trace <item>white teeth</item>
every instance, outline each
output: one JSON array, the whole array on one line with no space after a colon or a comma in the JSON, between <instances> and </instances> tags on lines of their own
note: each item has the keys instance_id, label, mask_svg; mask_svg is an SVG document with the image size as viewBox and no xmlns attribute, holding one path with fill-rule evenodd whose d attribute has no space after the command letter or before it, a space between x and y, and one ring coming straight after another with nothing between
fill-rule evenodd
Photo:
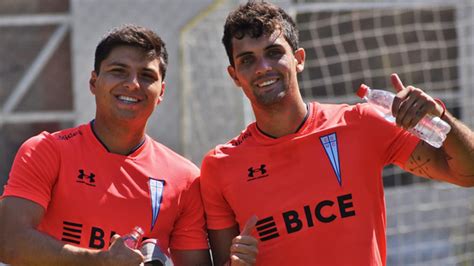
<instances>
[{"instance_id":1,"label":"white teeth","mask_svg":"<svg viewBox=\"0 0 474 266\"><path fill-rule=\"evenodd\" d=\"M278 80L276 79L271 79L273 80L269 80L259 84L257 85L260 87L268 86L273 84Z\"/></svg>"},{"instance_id":2,"label":"white teeth","mask_svg":"<svg viewBox=\"0 0 474 266\"><path fill-rule=\"evenodd\" d=\"M126 96L120 95L122 96L118 96L118 99L122 100L122 101L134 103L138 102L138 99Z\"/></svg>"}]
</instances>

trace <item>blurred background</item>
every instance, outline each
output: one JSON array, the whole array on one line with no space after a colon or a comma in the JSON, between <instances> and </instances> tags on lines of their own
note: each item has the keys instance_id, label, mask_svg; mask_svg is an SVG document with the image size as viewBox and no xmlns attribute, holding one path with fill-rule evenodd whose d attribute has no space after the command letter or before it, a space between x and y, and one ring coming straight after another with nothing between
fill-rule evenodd
<instances>
[{"instance_id":1,"label":"blurred background","mask_svg":"<svg viewBox=\"0 0 474 266\"><path fill-rule=\"evenodd\" d=\"M202 156L215 145L236 136L253 119L249 105L239 89L234 86L226 71L228 60L221 42L223 23L228 12L242 1L228 0L0 0L0 194L7 180L10 167L17 150L24 140L42 131L53 131L89 122L95 115L95 103L88 87L88 79L93 66L94 49L101 37L111 28L124 23L134 23L154 29L166 41L169 54L169 68L166 79L167 87L164 103L160 104L149 123L148 134L200 165ZM389 75L395 71L406 84L412 84L443 100L451 112L474 129L474 0L382 0L378 1L350 0L342 1L302 0L273 1L286 9L295 19L300 30L300 43L307 53L306 70L299 76L302 93L306 101L341 103L361 102L354 94L361 82L374 88L391 90ZM387 209L388 265L474 265L474 191L416 177L402 172L397 167L387 167L384 171L384 179Z\"/></svg>"}]
</instances>

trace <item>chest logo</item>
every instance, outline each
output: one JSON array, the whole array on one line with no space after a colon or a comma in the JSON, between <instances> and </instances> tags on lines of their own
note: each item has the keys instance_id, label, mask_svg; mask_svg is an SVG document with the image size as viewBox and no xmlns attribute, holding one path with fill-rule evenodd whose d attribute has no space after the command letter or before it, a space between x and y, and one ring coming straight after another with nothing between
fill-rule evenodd
<instances>
[{"instance_id":1,"label":"chest logo","mask_svg":"<svg viewBox=\"0 0 474 266\"><path fill-rule=\"evenodd\" d=\"M268 171L265 164L262 164L258 167L249 167L248 170L248 180L246 181L250 181L268 176Z\"/></svg>"},{"instance_id":2,"label":"chest logo","mask_svg":"<svg viewBox=\"0 0 474 266\"><path fill-rule=\"evenodd\" d=\"M340 166L340 162L338 150L338 145L336 133L330 133L332 134L325 135L320 137L321 144L322 144L336 176L338 182L341 187L342 185L342 179Z\"/></svg>"},{"instance_id":3,"label":"chest logo","mask_svg":"<svg viewBox=\"0 0 474 266\"><path fill-rule=\"evenodd\" d=\"M95 187L96 186L95 181L95 174L91 172L88 175L83 169L79 169L79 174L77 177L76 182L85 184L91 186Z\"/></svg>"},{"instance_id":4,"label":"chest logo","mask_svg":"<svg viewBox=\"0 0 474 266\"><path fill-rule=\"evenodd\" d=\"M151 229L152 231L154 227L158 217L160 211L163 195L163 191L165 183L165 181L163 180L159 180L151 178L149 178L149 182L150 196L151 201L152 213Z\"/></svg>"}]
</instances>

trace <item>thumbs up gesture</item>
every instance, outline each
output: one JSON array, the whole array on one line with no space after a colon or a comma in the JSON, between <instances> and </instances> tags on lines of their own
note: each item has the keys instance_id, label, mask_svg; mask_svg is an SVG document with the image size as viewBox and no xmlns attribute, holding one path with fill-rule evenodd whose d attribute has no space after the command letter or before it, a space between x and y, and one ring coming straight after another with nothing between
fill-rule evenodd
<instances>
[{"instance_id":1,"label":"thumbs up gesture","mask_svg":"<svg viewBox=\"0 0 474 266\"><path fill-rule=\"evenodd\" d=\"M395 118L398 125L406 129L414 127L427 113L440 117L444 114L446 107L420 89L412 86L404 86L397 74L391 74L391 82L397 93L396 97L394 99L392 107L392 113Z\"/></svg>"},{"instance_id":2,"label":"thumbs up gesture","mask_svg":"<svg viewBox=\"0 0 474 266\"><path fill-rule=\"evenodd\" d=\"M258 243L257 239L250 235L254 229L258 220L258 218L253 214L247 221L240 234L232 240L232 244L230 250L230 266L250 266L255 264L258 251L257 245Z\"/></svg>"}]
</instances>

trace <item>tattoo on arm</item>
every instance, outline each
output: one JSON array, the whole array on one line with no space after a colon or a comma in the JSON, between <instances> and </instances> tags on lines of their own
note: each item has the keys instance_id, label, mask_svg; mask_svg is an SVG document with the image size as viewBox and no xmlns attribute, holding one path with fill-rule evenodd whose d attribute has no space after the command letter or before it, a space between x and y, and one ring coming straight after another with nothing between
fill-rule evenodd
<instances>
[{"instance_id":1,"label":"tattoo on arm","mask_svg":"<svg viewBox=\"0 0 474 266\"><path fill-rule=\"evenodd\" d=\"M442 147L442 150L443 156L446 161L449 161L453 159L453 157L451 157Z\"/></svg>"},{"instance_id":2,"label":"tattoo on arm","mask_svg":"<svg viewBox=\"0 0 474 266\"><path fill-rule=\"evenodd\" d=\"M432 179L435 179L433 175L436 170L436 165L433 164L437 162L428 155L423 153L423 154L418 153L417 155L412 153L408 161L408 170L413 174L425 177ZM440 152L442 153L441 155L448 164L450 160L451 161L455 159L447 153L445 149L441 148ZM474 178L474 175L470 174L465 174L452 170L456 172L459 177L466 178ZM421 145L429 145L423 142Z\"/></svg>"},{"instance_id":3,"label":"tattoo on arm","mask_svg":"<svg viewBox=\"0 0 474 266\"><path fill-rule=\"evenodd\" d=\"M429 173L429 165L432 159L428 158L423 158L419 155L414 155L412 154L409 159L409 162L408 167L409 171L415 174L419 175L433 179L433 178Z\"/></svg>"},{"instance_id":4,"label":"tattoo on arm","mask_svg":"<svg viewBox=\"0 0 474 266\"><path fill-rule=\"evenodd\" d=\"M450 163L448 162L454 159L454 158L448 154L444 148L441 148L441 152L443 153L443 157L446 161L446 162ZM455 172L460 176L463 177L470 178L474 177L474 175L468 174L464 174L460 172L453 170Z\"/></svg>"}]
</instances>

